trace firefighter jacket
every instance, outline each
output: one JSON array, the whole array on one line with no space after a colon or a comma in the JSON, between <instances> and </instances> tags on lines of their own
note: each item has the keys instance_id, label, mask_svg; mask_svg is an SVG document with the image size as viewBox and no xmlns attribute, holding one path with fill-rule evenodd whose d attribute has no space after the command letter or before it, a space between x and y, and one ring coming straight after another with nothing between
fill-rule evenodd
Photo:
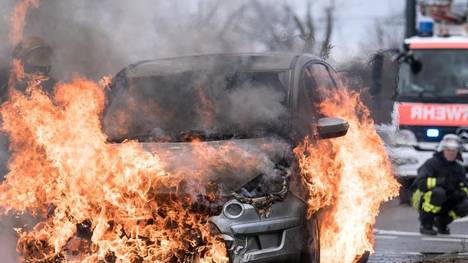
<instances>
[{"instance_id":1,"label":"firefighter jacket","mask_svg":"<svg viewBox=\"0 0 468 263\"><path fill-rule=\"evenodd\" d=\"M468 182L465 173L465 168L457 161L450 162L445 159L442 152L436 152L433 157L427 160L418 170L418 174L412 186L413 191L419 190L422 192L427 192L437 187L441 187L445 189L449 195L461 192L468 194ZM458 158L461 159L461 154Z\"/></svg>"}]
</instances>

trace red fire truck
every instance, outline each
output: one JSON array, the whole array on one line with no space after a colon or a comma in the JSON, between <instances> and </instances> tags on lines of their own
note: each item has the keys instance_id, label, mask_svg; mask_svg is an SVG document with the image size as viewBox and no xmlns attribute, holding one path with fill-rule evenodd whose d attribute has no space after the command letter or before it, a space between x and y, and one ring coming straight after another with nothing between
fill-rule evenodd
<instances>
[{"instance_id":1,"label":"red fire truck","mask_svg":"<svg viewBox=\"0 0 468 263\"><path fill-rule=\"evenodd\" d=\"M458 1L443 0L435 1L425 1L407 0L407 26L406 33L407 37L404 42L404 51L398 57L399 62L397 91L395 97L393 122L396 129L389 152L394 164L396 173L400 178L404 186L408 186L417 174L417 170L433 153L442 137L446 134L451 133L457 134L468 143L468 25L467 21L468 5L468 0ZM468 151L463 153L465 164L468 168Z\"/></svg>"}]
</instances>

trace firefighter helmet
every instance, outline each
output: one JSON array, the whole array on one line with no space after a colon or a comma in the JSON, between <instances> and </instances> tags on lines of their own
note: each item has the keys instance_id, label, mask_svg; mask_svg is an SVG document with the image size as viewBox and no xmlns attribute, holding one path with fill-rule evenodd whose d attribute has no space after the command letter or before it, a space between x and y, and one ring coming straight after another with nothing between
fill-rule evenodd
<instances>
[{"instance_id":1,"label":"firefighter helmet","mask_svg":"<svg viewBox=\"0 0 468 263\"><path fill-rule=\"evenodd\" d=\"M42 38L38 37L28 37L21 41L15 48L13 52L13 58L19 59L23 62L33 66L40 67L50 67L51 65L52 49L49 44L46 43Z\"/></svg>"},{"instance_id":2,"label":"firefighter helmet","mask_svg":"<svg viewBox=\"0 0 468 263\"><path fill-rule=\"evenodd\" d=\"M457 135L453 134L446 134L441 141L438 147L438 151L440 152L446 149L451 149L461 151L463 146L460 139Z\"/></svg>"}]
</instances>

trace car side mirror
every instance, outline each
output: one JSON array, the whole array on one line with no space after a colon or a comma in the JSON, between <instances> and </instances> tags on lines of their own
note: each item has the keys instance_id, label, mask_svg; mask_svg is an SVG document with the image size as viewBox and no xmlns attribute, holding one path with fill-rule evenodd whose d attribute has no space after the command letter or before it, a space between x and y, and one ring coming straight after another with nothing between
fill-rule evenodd
<instances>
[{"instance_id":1,"label":"car side mirror","mask_svg":"<svg viewBox=\"0 0 468 263\"><path fill-rule=\"evenodd\" d=\"M318 126L317 126L319 138L322 139L326 139L340 137L346 135L347 131L348 131L349 125L347 121L339 118L331 118L325 117L327 118L320 118L318 121Z\"/></svg>"}]
</instances>

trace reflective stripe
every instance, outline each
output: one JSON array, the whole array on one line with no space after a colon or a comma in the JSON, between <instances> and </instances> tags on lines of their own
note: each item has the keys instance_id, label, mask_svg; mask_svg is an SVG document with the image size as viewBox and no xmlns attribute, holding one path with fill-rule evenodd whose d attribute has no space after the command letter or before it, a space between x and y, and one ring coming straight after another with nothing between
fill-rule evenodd
<instances>
[{"instance_id":1,"label":"reflective stripe","mask_svg":"<svg viewBox=\"0 0 468 263\"><path fill-rule=\"evenodd\" d=\"M461 190L463 190L468 196L468 188L466 187L462 187Z\"/></svg>"},{"instance_id":2,"label":"reflective stripe","mask_svg":"<svg viewBox=\"0 0 468 263\"><path fill-rule=\"evenodd\" d=\"M454 220L460 217L452 210L449 212L449 216Z\"/></svg>"},{"instance_id":3,"label":"reflective stripe","mask_svg":"<svg viewBox=\"0 0 468 263\"><path fill-rule=\"evenodd\" d=\"M421 200L422 195L423 197L423 191L422 193L419 189L415 191L412 196L412 207L416 209L419 209Z\"/></svg>"},{"instance_id":4,"label":"reflective stripe","mask_svg":"<svg viewBox=\"0 0 468 263\"><path fill-rule=\"evenodd\" d=\"M428 190L432 189L436 187L436 178L428 177L427 180L427 188Z\"/></svg>"},{"instance_id":5,"label":"reflective stripe","mask_svg":"<svg viewBox=\"0 0 468 263\"><path fill-rule=\"evenodd\" d=\"M433 192L429 191L424 194L423 199L422 210L428 213L439 213L442 207L431 204L430 200L431 200L432 193Z\"/></svg>"}]
</instances>

